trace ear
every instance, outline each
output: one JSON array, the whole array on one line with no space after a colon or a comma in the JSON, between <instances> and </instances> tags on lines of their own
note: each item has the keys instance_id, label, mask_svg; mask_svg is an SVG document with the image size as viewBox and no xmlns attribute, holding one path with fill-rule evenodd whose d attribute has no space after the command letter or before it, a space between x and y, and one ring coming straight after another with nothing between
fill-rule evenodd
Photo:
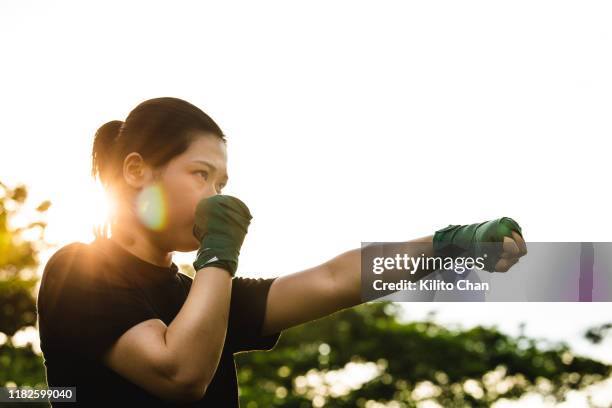
<instances>
[{"instance_id":1,"label":"ear","mask_svg":"<svg viewBox=\"0 0 612 408\"><path fill-rule=\"evenodd\" d=\"M136 152L132 152L125 157L123 164L123 176L126 182L129 186L139 190L151 182L153 178L153 169L148 165L146 163L140 154Z\"/></svg>"}]
</instances>

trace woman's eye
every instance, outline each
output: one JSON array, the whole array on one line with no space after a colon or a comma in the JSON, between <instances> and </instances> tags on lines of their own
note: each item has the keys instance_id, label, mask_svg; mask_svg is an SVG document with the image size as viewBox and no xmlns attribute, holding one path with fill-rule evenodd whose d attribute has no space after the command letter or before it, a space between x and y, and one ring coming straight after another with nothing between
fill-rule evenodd
<instances>
[{"instance_id":1,"label":"woman's eye","mask_svg":"<svg viewBox=\"0 0 612 408\"><path fill-rule=\"evenodd\" d=\"M199 174L203 174L203 177L206 179L208 179L208 172L206 171L198 171L195 173Z\"/></svg>"}]
</instances>

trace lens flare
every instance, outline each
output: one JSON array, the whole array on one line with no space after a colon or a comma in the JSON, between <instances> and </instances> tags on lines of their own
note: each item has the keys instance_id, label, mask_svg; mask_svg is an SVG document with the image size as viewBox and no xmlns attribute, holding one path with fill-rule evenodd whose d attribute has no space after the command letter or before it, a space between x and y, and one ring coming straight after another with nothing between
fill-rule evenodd
<instances>
[{"instance_id":1,"label":"lens flare","mask_svg":"<svg viewBox=\"0 0 612 408\"><path fill-rule=\"evenodd\" d=\"M141 221L149 228L156 231L160 231L166 227L167 219L167 205L163 188L159 184L155 183L143 189L139 194L137 198L137 213Z\"/></svg>"}]
</instances>

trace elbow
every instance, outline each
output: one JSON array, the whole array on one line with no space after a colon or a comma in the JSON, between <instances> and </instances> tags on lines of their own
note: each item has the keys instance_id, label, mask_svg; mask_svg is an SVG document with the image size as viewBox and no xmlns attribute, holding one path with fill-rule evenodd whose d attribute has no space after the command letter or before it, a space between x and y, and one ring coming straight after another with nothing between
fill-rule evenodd
<instances>
[{"instance_id":1,"label":"elbow","mask_svg":"<svg viewBox=\"0 0 612 408\"><path fill-rule=\"evenodd\" d=\"M192 402L200 400L205 395L208 388L208 382L198 381L176 380L173 387L175 391L172 399L176 402Z\"/></svg>"},{"instance_id":2,"label":"elbow","mask_svg":"<svg viewBox=\"0 0 612 408\"><path fill-rule=\"evenodd\" d=\"M208 386L209 382L195 381L176 383L176 388L178 392L177 398L179 401L177 402L192 402L197 401L203 398L206 393Z\"/></svg>"},{"instance_id":3,"label":"elbow","mask_svg":"<svg viewBox=\"0 0 612 408\"><path fill-rule=\"evenodd\" d=\"M173 378L174 387L177 392L177 397L183 402L191 402L199 400L204 396L210 383L211 379L205 372L199 372L201 373L186 375L178 375Z\"/></svg>"},{"instance_id":4,"label":"elbow","mask_svg":"<svg viewBox=\"0 0 612 408\"><path fill-rule=\"evenodd\" d=\"M200 400L205 394L211 379L207 374L205 370L197 373L192 372L188 374L185 369L180 369L176 365L172 365L165 370L164 376L169 384L170 394L166 398L174 402L185 403Z\"/></svg>"}]
</instances>

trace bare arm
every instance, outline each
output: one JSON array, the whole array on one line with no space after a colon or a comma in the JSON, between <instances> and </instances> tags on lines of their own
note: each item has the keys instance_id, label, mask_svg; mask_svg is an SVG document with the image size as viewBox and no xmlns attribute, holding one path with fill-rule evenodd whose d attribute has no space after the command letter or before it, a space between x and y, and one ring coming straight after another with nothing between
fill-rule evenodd
<instances>
[{"instance_id":1,"label":"bare arm","mask_svg":"<svg viewBox=\"0 0 612 408\"><path fill-rule=\"evenodd\" d=\"M343 253L317 267L277 278L271 286L267 301L266 314L261 334L270 334L329 315L337 311L363 303L361 299L361 247ZM503 254L494 269L499 272L505 272L526 253L525 242L519 234L512 232L512 238L505 237L503 243ZM434 255L432 235L400 243L402 251L412 257L423 255L427 257ZM435 270L420 267L411 275L400 271L390 273L400 273L403 278L413 281L420 280Z\"/></svg>"},{"instance_id":2,"label":"bare arm","mask_svg":"<svg viewBox=\"0 0 612 408\"><path fill-rule=\"evenodd\" d=\"M216 370L225 340L227 327L232 283L230 274L223 269L215 267L207 267L197 272L187 299L172 323L168 327L160 319L151 319L140 323L125 332L103 357L104 363L121 375L150 392L164 399L180 401L194 400L202 397Z\"/></svg>"},{"instance_id":3,"label":"bare arm","mask_svg":"<svg viewBox=\"0 0 612 408\"><path fill-rule=\"evenodd\" d=\"M262 334L269 334L332 314L337 311L357 305L361 303L361 247L345 252L319 266L295 273L277 278L270 288ZM423 253L427 256L433 255L432 236L428 236L406 242L405 252L416 257ZM419 270L410 278L416 280L433 271Z\"/></svg>"}]
</instances>

